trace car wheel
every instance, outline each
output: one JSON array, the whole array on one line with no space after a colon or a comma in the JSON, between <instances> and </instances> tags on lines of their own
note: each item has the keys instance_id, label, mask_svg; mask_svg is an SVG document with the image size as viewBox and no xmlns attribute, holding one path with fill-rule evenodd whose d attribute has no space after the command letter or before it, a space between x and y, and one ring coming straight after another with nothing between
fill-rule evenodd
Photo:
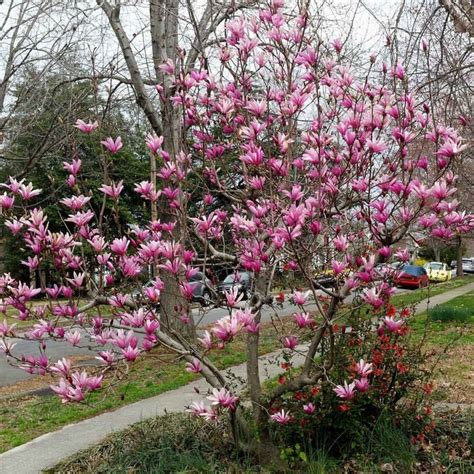
<instances>
[{"instance_id":1,"label":"car wheel","mask_svg":"<svg viewBox=\"0 0 474 474\"><path fill-rule=\"evenodd\" d=\"M202 296L201 300L201 304L202 306L206 306L210 305L211 301L211 293L208 291L210 290L204 290Z\"/></svg>"}]
</instances>

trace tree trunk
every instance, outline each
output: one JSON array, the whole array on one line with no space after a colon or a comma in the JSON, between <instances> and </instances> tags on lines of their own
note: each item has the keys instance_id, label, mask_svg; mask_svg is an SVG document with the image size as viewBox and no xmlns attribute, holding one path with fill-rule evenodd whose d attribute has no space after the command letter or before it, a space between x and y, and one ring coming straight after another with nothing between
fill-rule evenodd
<instances>
[{"instance_id":1,"label":"tree trunk","mask_svg":"<svg viewBox=\"0 0 474 474\"><path fill-rule=\"evenodd\" d=\"M247 381L252 407L254 419L257 425L260 426L262 417L261 396L261 382L259 372L259 356L258 352L259 346L259 332L255 333L249 333L247 337ZM255 295L251 297L253 303L257 302L259 308L255 315L255 322L259 325L261 318L260 301L267 299L269 276L266 272L255 276L254 287Z\"/></svg>"},{"instance_id":2,"label":"tree trunk","mask_svg":"<svg viewBox=\"0 0 474 474\"><path fill-rule=\"evenodd\" d=\"M181 122L178 109L172 106L170 99L174 93L171 79L159 69L159 65L169 59L176 63L178 47L177 41L178 27L178 0L150 0L150 27L153 55L153 60L157 84L163 86L163 97L160 114L149 98L139 67L129 40L120 19L120 4L112 3L105 0L95 0L106 14L121 48L132 82L138 104L144 112L153 130L159 135L164 135L163 148L173 158L180 149L181 143ZM193 341L196 337L194 323L188 302L181 295L178 284L175 277L164 271L161 276L165 286L164 290L161 295L161 318L164 326ZM170 212L169 203L166 199L161 199L157 205L157 218L164 222L168 222L176 216ZM178 222L171 239L179 240L180 234L180 227ZM189 316L189 322L185 324L181 318L182 314ZM154 174L155 161L151 160L151 173Z\"/></svg>"},{"instance_id":3,"label":"tree trunk","mask_svg":"<svg viewBox=\"0 0 474 474\"><path fill-rule=\"evenodd\" d=\"M163 149L173 160L181 150L183 135L181 130L182 126L179 108L174 106L171 101L174 91L171 79L160 70L158 66L169 59L175 64L177 59L178 45L178 8L179 4L177 0L156 0L149 5L154 7L150 11L151 16L156 15L162 17L155 18L156 28L152 30L152 35L155 70L158 82L163 88L161 104L161 117L163 140ZM161 311L164 322L172 329L178 332L192 342L196 340L196 330L189 303L180 293L178 281L170 274L164 271L161 277L165 285L164 290L161 295ZM158 202L158 217L163 222L175 221L176 223L172 236L173 239L178 241L182 238L181 225L179 221L171 210L167 199L161 198ZM189 315L188 323L183 323L181 315Z\"/></svg>"}]
</instances>

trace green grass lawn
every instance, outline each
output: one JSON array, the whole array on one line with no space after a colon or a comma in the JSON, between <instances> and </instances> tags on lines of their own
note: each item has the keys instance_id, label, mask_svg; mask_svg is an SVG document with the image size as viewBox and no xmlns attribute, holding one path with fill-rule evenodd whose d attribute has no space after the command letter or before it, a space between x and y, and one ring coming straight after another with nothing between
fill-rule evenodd
<instances>
[{"instance_id":1,"label":"green grass lawn","mask_svg":"<svg viewBox=\"0 0 474 474\"><path fill-rule=\"evenodd\" d=\"M443 314L447 315L452 314L456 319L456 310L467 310L471 315L461 320L456 320L436 321L425 312L414 317L410 325L412 329L412 336L415 342L421 341L425 337L425 347L427 351L435 350L436 354L432 362L437 362L434 378L436 388L433 394L433 399L446 402L465 403L473 403L474 397L472 390L472 374L474 355L474 290L438 306L443 310Z\"/></svg>"},{"instance_id":2,"label":"green grass lawn","mask_svg":"<svg viewBox=\"0 0 474 474\"><path fill-rule=\"evenodd\" d=\"M433 321L425 312L414 317L411 324L415 336L421 339L426 327L427 335L427 342L432 345L441 346L449 344L455 340L455 344L474 344L474 291L462 295L438 306L448 310L453 309L462 308L471 310L471 315L465 322L456 320L443 322L437 321Z\"/></svg>"},{"instance_id":3,"label":"green grass lawn","mask_svg":"<svg viewBox=\"0 0 474 474\"><path fill-rule=\"evenodd\" d=\"M460 287L470 283L474 282L474 275L468 275L461 278L455 278L447 282L439 283L431 283L428 287L409 291L404 293L395 295L391 298L391 303L398 307L403 307L418 303L425 299L435 296Z\"/></svg>"}]
</instances>

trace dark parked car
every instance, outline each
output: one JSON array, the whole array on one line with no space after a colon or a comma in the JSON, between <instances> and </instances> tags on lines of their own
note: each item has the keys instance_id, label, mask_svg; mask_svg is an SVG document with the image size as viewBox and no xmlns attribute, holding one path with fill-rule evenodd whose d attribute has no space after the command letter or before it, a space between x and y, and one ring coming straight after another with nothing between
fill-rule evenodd
<instances>
[{"instance_id":1,"label":"dark parked car","mask_svg":"<svg viewBox=\"0 0 474 474\"><path fill-rule=\"evenodd\" d=\"M419 288L428 286L429 281L426 269L420 266L412 265L405 265L395 277L394 282L397 286L409 287L414 288Z\"/></svg>"},{"instance_id":2,"label":"dark parked car","mask_svg":"<svg viewBox=\"0 0 474 474\"><path fill-rule=\"evenodd\" d=\"M197 272L189 281L193 291L192 301L201 303L203 305L207 305L215 299L217 295L216 290L211 281L201 272ZM136 288L130 294L133 300L140 302L145 302L144 294L147 288L153 286L153 279L144 284L141 290ZM160 306L158 302L156 306Z\"/></svg>"},{"instance_id":3,"label":"dark parked car","mask_svg":"<svg viewBox=\"0 0 474 474\"><path fill-rule=\"evenodd\" d=\"M218 291L220 295L224 296L224 292L230 292L237 289L239 295L243 295L244 299L248 299L250 293L252 280L250 272L240 271L229 274L218 286Z\"/></svg>"},{"instance_id":4,"label":"dark parked car","mask_svg":"<svg viewBox=\"0 0 474 474\"><path fill-rule=\"evenodd\" d=\"M216 291L211 281L201 272L197 272L189 281L189 283L193 289L193 301L197 301L204 305L208 305L216 296Z\"/></svg>"},{"instance_id":5,"label":"dark parked car","mask_svg":"<svg viewBox=\"0 0 474 474\"><path fill-rule=\"evenodd\" d=\"M462 266L463 272L468 273L474 273L474 258L463 258L462 261ZM453 270L457 267L457 261L453 260L450 265Z\"/></svg>"}]
</instances>

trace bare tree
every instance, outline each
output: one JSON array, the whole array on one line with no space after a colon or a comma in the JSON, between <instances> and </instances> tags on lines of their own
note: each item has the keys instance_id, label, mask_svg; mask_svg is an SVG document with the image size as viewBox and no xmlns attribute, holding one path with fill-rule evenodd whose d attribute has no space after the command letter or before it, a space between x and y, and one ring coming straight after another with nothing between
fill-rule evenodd
<instances>
[{"instance_id":1,"label":"bare tree","mask_svg":"<svg viewBox=\"0 0 474 474\"><path fill-rule=\"evenodd\" d=\"M16 122L15 129L9 126L11 119L19 114L28 115L30 124L34 122L37 108L33 106L39 97L35 92L38 81L48 85L47 76L52 73L58 74L60 69L65 76L69 71L64 67L66 62L75 52L76 46L80 40L80 31L81 14L79 10L72 8L65 11L63 2L54 0L43 1L39 0L11 0L1 4L0 15L0 49L2 56L0 63L0 132L4 143L3 151L10 149L14 144L17 137L23 133ZM50 147L61 143L51 143L52 130L58 124L52 121L50 133L46 132L28 157L16 157L24 162L24 170L30 169L39 157L43 156ZM52 94L52 89L43 93L44 100ZM31 87L26 87L25 78L31 79ZM18 87L21 82L22 88Z\"/></svg>"},{"instance_id":2,"label":"bare tree","mask_svg":"<svg viewBox=\"0 0 474 474\"><path fill-rule=\"evenodd\" d=\"M130 38L125 28L126 18L121 14L122 9L119 3L97 0L97 4L105 14L121 51L128 75L123 80L114 75L114 79L131 86L138 106L142 110L154 132L163 137L163 150L173 156L183 149L183 122L180 110L170 99L175 95L175 86L169 75L165 74L166 66L172 68L177 67L179 63L184 66L184 75L193 68L198 60L206 61L205 49L216 39L219 26L232 14L240 9L252 6L257 1L251 0L240 2L231 1L217 2L209 0L203 6L199 15L193 3L189 0L181 4L179 0L148 0L148 33L151 44L151 62L153 66L150 74L146 75L140 65L140 56L133 47L132 42L137 33ZM171 279L165 285L166 289L161 298L161 310L163 319L171 327L194 334L194 323L183 325L177 316L187 308L187 303L180 295L176 282ZM166 220L170 218L166 201L158 202L160 220ZM158 85L159 101L153 100L149 84ZM151 156L151 170L153 175L156 168L155 157ZM175 235L181 231L178 224L175 228ZM186 32L180 33L180 28Z\"/></svg>"},{"instance_id":3,"label":"bare tree","mask_svg":"<svg viewBox=\"0 0 474 474\"><path fill-rule=\"evenodd\" d=\"M449 14L454 24L456 31L464 33L469 33L470 37L474 36L474 3L470 0L439 0L441 4Z\"/></svg>"}]
</instances>

